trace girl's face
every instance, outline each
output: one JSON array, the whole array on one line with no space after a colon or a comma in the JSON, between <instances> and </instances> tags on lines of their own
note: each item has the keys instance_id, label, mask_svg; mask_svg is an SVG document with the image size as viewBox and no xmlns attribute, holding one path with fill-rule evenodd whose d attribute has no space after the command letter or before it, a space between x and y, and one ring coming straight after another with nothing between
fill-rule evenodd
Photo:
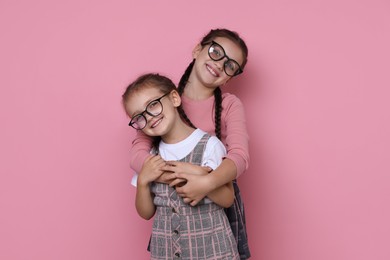
<instances>
[{"instance_id":1,"label":"girl's face","mask_svg":"<svg viewBox=\"0 0 390 260\"><path fill-rule=\"evenodd\" d=\"M146 87L130 94L125 104L125 109L131 120L132 126L143 131L147 136L164 136L172 129L175 124L178 117L178 114L176 109L181 103L179 94L175 91L168 93L164 93L159 89L155 87Z\"/></svg>"},{"instance_id":2,"label":"girl's face","mask_svg":"<svg viewBox=\"0 0 390 260\"><path fill-rule=\"evenodd\" d=\"M193 52L193 56L196 60L194 67L193 72L198 79L200 81L206 86L213 87L222 86L233 77L226 74L227 71L231 75L231 71L235 68L230 66L233 64L238 64L240 67L244 60L243 53L240 47L235 43L229 39L221 37L216 37L213 41L222 48L218 48L215 50L222 59L215 61L215 56L213 60L209 54L209 50L211 43L203 47L199 45L196 46ZM226 61L230 62L224 68ZM214 49L210 49L211 53Z\"/></svg>"}]
</instances>

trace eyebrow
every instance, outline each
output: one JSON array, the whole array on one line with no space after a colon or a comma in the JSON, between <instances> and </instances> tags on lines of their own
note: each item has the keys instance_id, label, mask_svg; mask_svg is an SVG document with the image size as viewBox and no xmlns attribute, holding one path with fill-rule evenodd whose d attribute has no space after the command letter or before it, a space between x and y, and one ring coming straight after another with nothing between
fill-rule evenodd
<instances>
[{"instance_id":1,"label":"eyebrow","mask_svg":"<svg viewBox=\"0 0 390 260\"><path fill-rule=\"evenodd\" d=\"M155 97L151 99L150 99L144 103L146 103L146 106L145 104L144 109L138 112L139 111L137 111L131 115L131 119L132 118L135 116L142 114L144 112L145 112L147 106L153 101L154 101L160 97Z\"/></svg>"},{"instance_id":2,"label":"eyebrow","mask_svg":"<svg viewBox=\"0 0 390 260\"><path fill-rule=\"evenodd\" d=\"M226 52L225 47L224 47L219 43L214 40L212 42L216 43L217 44L221 47L222 47L222 48L224 52L226 57L228 57L228 59L232 60L238 63L239 66L241 67L240 63L236 60L238 59L234 59L230 57L232 56L226 54Z\"/></svg>"}]
</instances>

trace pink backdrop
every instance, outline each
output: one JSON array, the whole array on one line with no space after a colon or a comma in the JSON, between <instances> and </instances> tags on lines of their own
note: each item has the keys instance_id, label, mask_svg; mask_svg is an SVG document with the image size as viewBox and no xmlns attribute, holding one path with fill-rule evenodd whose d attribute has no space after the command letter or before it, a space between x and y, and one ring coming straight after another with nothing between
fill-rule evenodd
<instances>
[{"instance_id":1,"label":"pink backdrop","mask_svg":"<svg viewBox=\"0 0 390 260\"><path fill-rule=\"evenodd\" d=\"M244 74L225 89L238 95L244 103L247 113L252 161L249 169L239 180L246 206L250 243L254 259L269 260L390 260L389 150L390 142L389 98L390 76L390 2L383 0L288 1L181 1L48 1L2 1L0 5L0 116L1 122L0 147L0 260L70 260L147 259L146 247L152 223L138 218L133 205L135 189L130 186L129 149L133 131L127 127L127 118L120 105L120 95L129 81L141 73L149 71L163 72L177 82L190 59L193 46L211 27L226 27L240 32L250 48L249 62Z\"/></svg>"}]
</instances>

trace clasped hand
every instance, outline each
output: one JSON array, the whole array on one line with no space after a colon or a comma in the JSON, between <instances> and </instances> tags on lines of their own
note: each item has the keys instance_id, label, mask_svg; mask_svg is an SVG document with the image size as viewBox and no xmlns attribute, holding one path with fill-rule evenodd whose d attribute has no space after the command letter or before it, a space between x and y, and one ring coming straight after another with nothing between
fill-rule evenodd
<instances>
[{"instance_id":1,"label":"clasped hand","mask_svg":"<svg viewBox=\"0 0 390 260\"><path fill-rule=\"evenodd\" d=\"M169 184L170 187L175 187L177 194L182 197L184 202L188 203L192 206L196 205L211 191L209 186L208 178L208 174L212 169L209 167L204 167L185 162L171 161L167 161L161 169L163 172L155 181Z\"/></svg>"}]
</instances>

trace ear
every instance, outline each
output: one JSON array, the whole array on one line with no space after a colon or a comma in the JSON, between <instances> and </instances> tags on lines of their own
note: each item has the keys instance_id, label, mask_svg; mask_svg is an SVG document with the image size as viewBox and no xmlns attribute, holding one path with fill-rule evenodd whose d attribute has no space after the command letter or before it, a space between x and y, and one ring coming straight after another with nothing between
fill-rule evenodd
<instances>
[{"instance_id":1,"label":"ear","mask_svg":"<svg viewBox=\"0 0 390 260\"><path fill-rule=\"evenodd\" d=\"M192 55L195 60L201 51L202 49L202 48L201 44L200 43L196 45L193 50Z\"/></svg>"},{"instance_id":2,"label":"ear","mask_svg":"<svg viewBox=\"0 0 390 260\"><path fill-rule=\"evenodd\" d=\"M181 104L181 98L179 94L176 90L173 90L170 95L170 98L174 106L175 107L179 107Z\"/></svg>"}]
</instances>

